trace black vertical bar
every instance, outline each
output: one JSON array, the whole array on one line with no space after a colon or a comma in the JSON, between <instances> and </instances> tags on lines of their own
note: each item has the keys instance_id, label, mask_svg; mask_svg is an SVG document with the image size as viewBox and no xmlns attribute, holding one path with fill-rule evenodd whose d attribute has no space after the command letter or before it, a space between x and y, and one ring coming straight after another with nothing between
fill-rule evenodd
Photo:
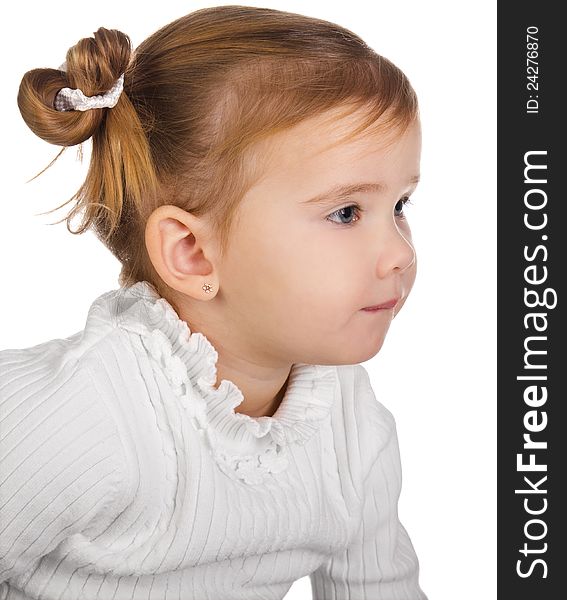
<instances>
[{"instance_id":1,"label":"black vertical bar","mask_svg":"<svg viewBox=\"0 0 567 600\"><path fill-rule=\"evenodd\" d=\"M559 13L561 3L516 1L498 4L497 76L498 144L498 290L498 444L498 598L505 600L556 600L567 597L567 432L565 380L567 373L567 348L565 342L565 283L567 276L567 221L565 217L567 165L566 89L567 83L567 59L565 27Z\"/></svg>"}]
</instances>

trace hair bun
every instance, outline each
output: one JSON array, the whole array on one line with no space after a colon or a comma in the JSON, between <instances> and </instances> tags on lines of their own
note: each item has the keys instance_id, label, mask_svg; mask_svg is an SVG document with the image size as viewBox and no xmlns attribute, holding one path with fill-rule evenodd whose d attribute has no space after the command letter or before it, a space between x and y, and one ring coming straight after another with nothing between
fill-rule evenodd
<instances>
[{"instance_id":1,"label":"hair bun","mask_svg":"<svg viewBox=\"0 0 567 600\"><path fill-rule=\"evenodd\" d=\"M94 96L103 94L114 86L118 77L127 70L132 51L130 38L119 30L102 28L94 32L94 37L83 38L67 51L66 59L58 69L48 68L33 69L25 73L20 84L17 100L20 111L25 122L36 135L50 143L61 146L73 146L81 143L93 135L104 118L105 111L96 109L85 111L57 111L54 107L54 100L58 91L65 87L81 90L85 96Z\"/></svg>"}]
</instances>

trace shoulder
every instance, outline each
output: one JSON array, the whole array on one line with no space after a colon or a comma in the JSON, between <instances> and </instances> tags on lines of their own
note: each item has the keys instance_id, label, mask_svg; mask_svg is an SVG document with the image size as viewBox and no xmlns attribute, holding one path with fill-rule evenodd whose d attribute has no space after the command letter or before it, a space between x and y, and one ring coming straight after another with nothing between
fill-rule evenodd
<instances>
[{"instance_id":1,"label":"shoulder","mask_svg":"<svg viewBox=\"0 0 567 600\"><path fill-rule=\"evenodd\" d=\"M30 347L0 350L0 405L5 415L8 406L12 415L15 409L21 415L23 411L37 405L56 407L66 405L70 408L87 403L90 408L89 415L104 410L104 400L96 392L97 374L104 371L119 370L118 366L131 350L127 334L116 325L113 300L120 291L112 290L97 297L90 306L84 328L68 337L52 339Z\"/></svg>"},{"instance_id":2,"label":"shoulder","mask_svg":"<svg viewBox=\"0 0 567 600\"><path fill-rule=\"evenodd\" d=\"M114 508L126 500L129 482L123 444L114 416L98 392L92 374L90 349L97 345L91 338L86 350L84 330L68 338L51 340L28 348L0 350L0 471L9 475L0 482L2 516L14 528L25 526L30 516L55 515L54 510L61 509L61 514L57 513L58 522L63 528L72 523L82 527L102 525Z\"/></svg>"},{"instance_id":3,"label":"shoulder","mask_svg":"<svg viewBox=\"0 0 567 600\"><path fill-rule=\"evenodd\" d=\"M68 411L82 407L88 408L85 417L95 419L105 412L103 399L97 394L94 373L98 365L117 360L116 355L120 355L122 346L127 343L122 332L115 328L95 327L91 321L86 328L66 338L56 338L30 347L0 350L0 416L7 419L17 414L21 418L32 418L30 412L49 408L61 418Z\"/></svg>"}]
</instances>

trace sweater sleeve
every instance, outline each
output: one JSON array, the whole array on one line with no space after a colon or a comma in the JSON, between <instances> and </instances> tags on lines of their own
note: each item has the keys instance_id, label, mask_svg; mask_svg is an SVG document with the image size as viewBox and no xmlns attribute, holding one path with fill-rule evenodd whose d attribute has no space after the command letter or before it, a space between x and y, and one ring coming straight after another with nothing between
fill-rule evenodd
<instances>
[{"instance_id":1,"label":"sweater sleeve","mask_svg":"<svg viewBox=\"0 0 567 600\"><path fill-rule=\"evenodd\" d=\"M23 574L70 536L100 531L111 518L117 500L122 498L121 481L122 477L121 443L114 422L102 402L98 400L88 375L74 360L65 360L63 340L53 340L35 347L0 352L0 583L10 578Z\"/></svg>"},{"instance_id":2,"label":"sweater sleeve","mask_svg":"<svg viewBox=\"0 0 567 600\"><path fill-rule=\"evenodd\" d=\"M380 415L381 431L387 431L385 435L376 433L375 439L381 441L375 458L373 458L363 483L363 508L360 526L349 546L344 550L332 556L310 575L311 584L314 600L428 600L418 582L419 562L407 532L399 519L397 506L402 484L400 456L395 421L390 411L377 402L372 391L366 371L361 376L367 394L377 407L373 415ZM371 415L368 420L371 424L376 417Z\"/></svg>"}]
</instances>

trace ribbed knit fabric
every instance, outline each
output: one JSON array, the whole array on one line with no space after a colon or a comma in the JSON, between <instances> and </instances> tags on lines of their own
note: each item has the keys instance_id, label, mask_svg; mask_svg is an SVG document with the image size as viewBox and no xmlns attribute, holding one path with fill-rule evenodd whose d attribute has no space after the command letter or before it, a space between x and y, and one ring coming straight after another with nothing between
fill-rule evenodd
<instances>
[{"instance_id":1,"label":"ribbed knit fabric","mask_svg":"<svg viewBox=\"0 0 567 600\"><path fill-rule=\"evenodd\" d=\"M0 351L0 600L280 600L298 578L310 575L314 600L428 600L418 584L418 561L411 542L396 514L401 484L401 467L393 415L375 397L363 365L331 366L294 364L283 400L274 416L254 418L233 411L242 402L242 392L228 379L215 388L217 352L203 334L192 331L148 281L139 283L102 294L91 305L84 330L64 339L54 339L33 347Z\"/></svg>"}]
</instances>

